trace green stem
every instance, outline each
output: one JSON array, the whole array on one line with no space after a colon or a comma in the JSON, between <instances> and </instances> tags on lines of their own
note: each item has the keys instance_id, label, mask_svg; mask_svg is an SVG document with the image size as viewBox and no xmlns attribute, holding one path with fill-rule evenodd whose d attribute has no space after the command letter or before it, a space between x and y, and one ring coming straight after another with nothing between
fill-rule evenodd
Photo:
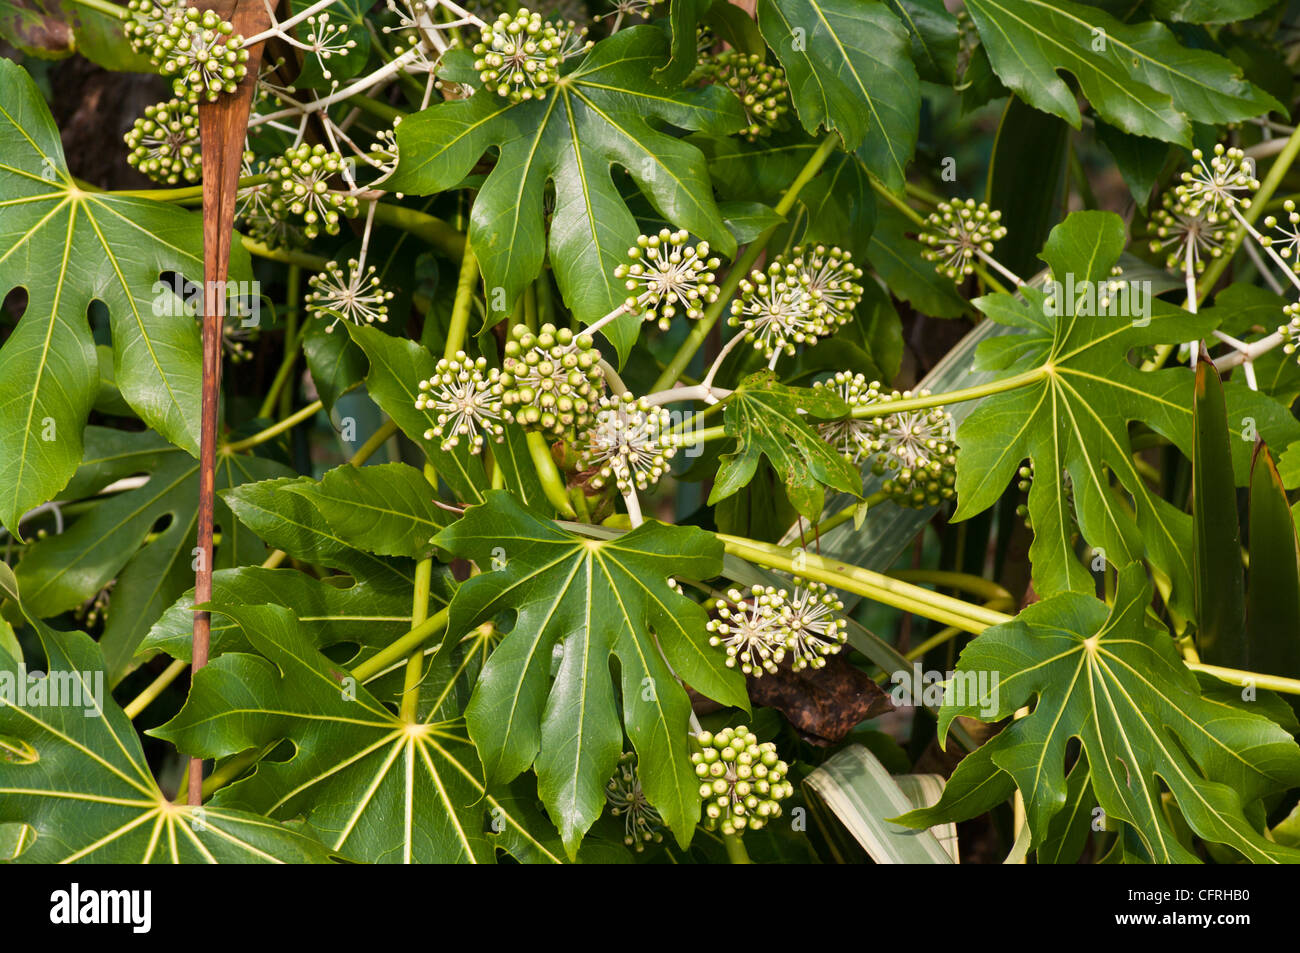
<instances>
[{"instance_id":1,"label":"green stem","mask_svg":"<svg viewBox=\"0 0 1300 953\"><path fill-rule=\"evenodd\" d=\"M269 441L284 432L312 417L324 407L320 400L316 400L287 417L267 428L242 440L226 444L223 449L226 454L240 452Z\"/></svg>"},{"instance_id":2,"label":"green stem","mask_svg":"<svg viewBox=\"0 0 1300 953\"><path fill-rule=\"evenodd\" d=\"M1042 380L1049 375L1050 369L1047 364L1025 372L979 385L938 394L888 401L879 401L856 407L851 411L851 416L858 419L875 417L978 399L1014 390Z\"/></svg>"},{"instance_id":3,"label":"green stem","mask_svg":"<svg viewBox=\"0 0 1300 953\"><path fill-rule=\"evenodd\" d=\"M400 708L400 718L407 723L414 723L417 719L419 688L423 674L423 650L422 646L414 648L408 657ZM428 618L428 604L431 584L432 556L419 561L416 567L412 608L412 628L422 625ZM426 467L426 477L431 469Z\"/></svg>"},{"instance_id":4,"label":"green stem","mask_svg":"<svg viewBox=\"0 0 1300 953\"><path fill-rule=\"evenodd\" d=\"M744 845L742 836L738 834L723 834L722 838L729 862L734 865L748 865L753 863Z\"/></svg>"},{"instance_id":5,"label":"green stem","mask_svg":"<svg viewBox=\"0 0 1300 953\"><path fill-rule=\"evenodd\" d=\"M395 119L404 117L408 114L403 111L364 94L357 94L348 98L344 102L357 107L390 124Z\"/></svg>"},{"instance_id":6,"label":"green stem","mask_svg":"<svg viewBox=\"0 0 1300 953\"><path fill-rule=\"evenodd\" d=\"M292 372L299 344L298 322L299 294L301 274L301 267L291 264L288 276L288 294L287 299L284 356L259 410L258 417L270 417L277 398ZM290 392L285 390L286 399L291 397ZM281 407L282 413L287 411L287 407Z\"/></svg>"},{"instance_id":7,"label":"green stem","mask_svg":"<svg viewBox=\"0 0 1300 953\"><path fill-rule=\"evenodd\" d=\"M446 222L424 212L388 203L378 203L374 220L378 223L394 226L425 240L448 257L459 258L463 256L466 238Z\"/></svg>"},{"instance_id":8,"label":"green stem","mask_svg":"<svg viewBox=\"0 0 1300 953\"><path fill-rule=\"evenodd\" d=\"M1187 662L1187 667L1192 670L1206 673L1234 685L1243 686L1253 686L1257 688L1287 694L1300 695L1300 680L1296 679L1227 668L1195 662Z\"/></svg>"},{"instance_id":9,"label":"green stem","mask_svg":"<svg viewBox=\"0 0 1300 953\"><path fill-rule=\"evenodd\" d=\"M1008 392L1044 379L1050 372L1049 366L1045 365L1022 373L980 385L948 392L888 401L880 401L854 407L850 416L856 419L869 418L979 399L1000 393ZM690 446L727 436L724 424L683 433L676 437L677 446ZM845 515L840 521L850 518Z\"/></svg>"},{"instance_id":10,"label":"green stem","mask_svg":"<svg viewBox=\"0 0 1300 953\"><path fill-rule=\"evenodd\" d=\"M360 682L364 682L389 666L407 657L431 638L446 628L448 617L448 610L444 608L414 627L409 632L352 669L352 675Z\"/></svg>"},{"instance_id":11,"label":"green stem","mask_svg":"<svg viewBox=\"0 0 1300 953\"><path fill-rule=\"evenodd\" d=\"M131 13L127 8L110 3L105 0L72 0L78 5L86 7L121 21L128 21L131 17Z\"/></svg>"},{"instance_id":12,"label":"green stem","mask_svg":"<svg viewBox=\"0 0 1300 953\"><path fill-rule=\"evenodd\" d=\"M249 253L266 259L303 267L315 272L323 271L329 262L325 257L302 251L272 247L249 237L241 234L240 239L242 245Z\"/></svg>"},{"instance_id":13,"label":"green stem","mask_svg":"<svg viewBox=\"0 0 1300 953\"><path fill-rule=\"evenodd\" d=\"M720 287L718 297L695 324L672 359L648 391L657 392L667 389L676 382L725 310L743 278L747 276L770 239L781 225L777 224L767 229L751 242L732 266ZM838 134L829 134L807 161L775 207L775 211L783 218L790 212L801 190L820 170L839 142Z\"/></svg>"},{"instance_id":14,"label":"green stem","mask_svg":"<svg viewBox=\"0 0 1300 953\"><path fill-rule=\"evenodd\" d=\"M570 518L576 518L576 513L568 497L564 481L559 471L544 435L536 431L527 431L526 440L534 468L538 476L546 497L559 513Z\"/></svg>"},{"instance_id":15,"label":"green stem","mask_svg":"<svg viewBox=\"0 0 1300 953\"><path fill-rule=\"evenodd\" d=\"M357 681L366 681L395 662L399 662L447 627L447 608L441 608L397 640L366 659L351 671Z\"/></svg>"},{"instance_id":16,"label":"green stem","mask_svg":"<svg viewBox=\"0 0 1300 953\"><path fill-rule=\"evenodd\" d=\"M470 314L479 271L477 258L467 237L464 243L464 249L447 337L444 356L450 359L463 348L467 333Z\"/></svg>"},{"instance_id":17,"label":"green stem","mask_svg":"<svg viewBox=\"0 0 1300 953\"><path fill-rule=\"evenodd\" d=\"M893 570L888 573L889 577L916 584L932 584L940 587L960 590L982 598L987 601L1015 602L1009 592L997 583L972 574L950 571L917 569L915 570Z\"/></svg>"},{"instance_id":18,"label":"green stem","mask_svg":"<svg viewBox=\"0 0 1300 953\"><path fill-rule=\"evenodd\" d=\"M819 535L855 518L858 511L865 511L889 499L888 495L882 491L877 491L858 503L848 506L811 527L810 532Z\"/></svg>"},{"instance_id":19,"label":"green stem","mask_svg":"<svg viewBox=\"0 0 1300 953\"><path fill-rule=\"evenodd\" d=\"M396 421L389 419L374 432L349 460L350 465L359 467L383 445L398 429Z\"/></svg>"},{"instance_id":20,"label":"green stem","mask_svg":"<svg viewBox=\"0 0 1300 953\"><path fill-rule=\"evenodd\" d=\"M899 609L978 635L988 627L1011 621L1011 616L922 588L870 570L804 552L719 533L717 537L723 544L727 553L767 567L793 573L802 578L823 582Z\"/></svg>"},{"instance_id":21,"label":"green stem","mask_svg":"<svg viewBox=\"0 0 1300 953\"><path fill-rule=\"evenodd\" d=\"M205 801L221 788L237 779L269 753L280 743L276 740L260 748L251 748L232 757L215 768L204 780L202 786L202 797Z\"/></svg>"},{"instance_id":22,"label":"green stem","mask_svg":"<svg viewBox=\"0 0 1300 953\"><path fill-rule=\"evenodd\" d=\"M908 661L913 661L920 658L933 649L948 642L962 630L952 625L943 629L908 652L903 657Z\"/></svg>"},{"instance_id":23,"label":"green stem","mask_svg":"<svg viewBox=\"0 0 1300 953\"><path fill-rule=\"evenodd\" d=\"M140 198L169 203L177 203L202 199L202 184L198 185L163 189L126 190L114 191L105 193L113 197L121 197ZM238 189L254 185L260 185L270 180L266 173L251 175L238 179Z\"/></svg>"},{"instance_id":24,"label":"green stem","mask_svg":"<svg viewBox=\"0 0 1300 953\"><path fill-rule=\"evenodd\" d=\"M181 674L189 668L189 662L179 659L174 661L147 686L139 695L124 707L124 712L129 719L133 720L141 713Z\"/></svg>"}]
</instances>

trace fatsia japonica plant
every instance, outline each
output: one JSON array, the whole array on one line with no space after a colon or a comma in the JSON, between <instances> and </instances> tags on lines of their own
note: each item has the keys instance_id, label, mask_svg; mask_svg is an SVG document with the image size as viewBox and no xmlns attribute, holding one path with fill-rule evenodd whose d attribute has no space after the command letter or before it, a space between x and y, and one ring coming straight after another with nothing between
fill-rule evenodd
<instances>
[{"instance_id":1,"label":"fatsia japonica plant","mask_svg":"<svg viewBox=\"0 0 1300 953\"><path fill-rule=\"evenodd\" d=\"M810 862L1300 862L1300 569L1293 502L1300 487L1300 231L1297 111L1300 23L1290 2L955 0L327 0L69 0L0 6L0 463L0 858L22 862Z\"/></svg>"}]
</instances>

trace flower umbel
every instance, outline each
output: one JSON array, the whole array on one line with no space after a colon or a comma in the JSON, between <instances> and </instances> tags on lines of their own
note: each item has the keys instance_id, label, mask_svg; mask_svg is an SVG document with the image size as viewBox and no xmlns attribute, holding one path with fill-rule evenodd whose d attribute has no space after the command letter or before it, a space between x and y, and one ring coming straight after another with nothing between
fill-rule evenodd
<instances>
[{"instance_id":1,"label":"flower umbel","mask_svg":"<svg viewBox=\"0 0 1300 953\"><path fill-rule=\"evenodd\" d=\"M1254 175L1254 165L1239 148L1226 148L1221 144L1217 144L1208 163L1200 149L1193 149L1192 156L1197 166L1181 175L1182 183L1175 188L1175 193L1195 215L1206 207L1210 213L1228 212L1235 207L1249 208L1251 201L1248 195L1259 189L1260 184Z\"/></svg>"},{"instance_id":2,"label":"flower umbel","mask_svg":"<svg viewBox=\"0 0 1300 953\"><path fill-rule=\"evenodd\" d=\"M762 54L748 54L730 50L711 57L702 67L704 74L731 90L740 100L746 114L747 126L739 132L751 143L771 134L781 117L789 111L788 88L784 71L781 67L766 64Z\"/></svg>"},{"instance_id":3,"label":"flower umbel","mask_svg":"<svg viewBox=\"0 0 1300 953\"><path fill-rule=\"evenodd\" d=\"M842 420L836 420L818 424L817 428L820 435L840 453L855 463L880 449L875 422L869 419L858 419L850 416ZM832 388L851 407L865 406L879 399L882 390L879 382L867 380L863 373L853 374L847 371L839 371L831 380L814 382L813 389Z\"/></svg>"},{"instance_id":4,"label":"flower umbel","mask_svg":"<svg viewBox=\"0 0 1300 953\"><path fill-rule=\"evenodd\" d=\"M1172 192L1166 192L1162 198L1162 208L1152 214L1155 236L1149 246L1152 252L1166 252L1166 267L1172 271L1184 271L1190 258L1194 273L1200 276L1204 271L1207 259L1216 259L1222 257L1226 245L1232 241L1240 228L1228 214L1213 211L1202 205L1190 205Z\"/></svg>"},{"instance_id":5,"label":"flower umbel","mask_svg":"<svg viewBox=\"0 0 1300 953\"><path fill-rule=\"evenodd\" d=\"M341 154L327 151L321 144L312 146L304 143L271 160L268 175L272 185L271 210L279 216L287 211L304 219L307 238L316 238L323 224L326 233L333 235L339 232L340 211L349 218L358 215L357 197L328 189L328 179L342 171L344 160Z\"/></svg>"},{"instance_id":6,"label":"flower umbel","mask_svg":"<svg viewBox=\"0 0 1300 953\"><path fill-rule=\"evenodd\" d=\"M503 370L500 379L503 390L502 401L506 418L528 429L539 430L560 440L589 425L604 379L599 364L599 354L590 335L574 335L572 331L545 324L536 334L521 324L513 327L504 350Z\"/></svg>"},{"instance_id":7,"label":"flower umbel","mask_svg":"<svg viewBox=\"0 0 1300 953\"><path fill-rule=\"evenodd\" d=\"M829 336L848 321L864 290L857 282L863 271L853 264L849 252L818 245L795 248L788 260L782 257L771 263L766 272L755 271L739 283L740 294L732 303L729 325L742 328L746 340L771 360L780 353L794 355L797 343L815 344L819 338Z\"/></svg>"},{"instance_id":8,"label":"flower umbel","mask_svg":"<svg viewBox=\"0 0 1300 953\"><path fill-rule=\"evenodd\" d=\"M502 395L499 370L487 367L485 358L471 359L461 350L451 358L439 359L432 378L420 382L416 408L437 413L435 426L425 432L425 439L441 438L441 449L447 451L457 446L462 438L469 438L471 454L480 453L487 436L498 442L504 438Z\"/></svg>"},{"instance_id":9,"label":"flower umbel","mask_svg":"<svg viewBox=\"0 0 1300 953\"><path fill-rule=\"evenodd\" d=\"M178 19L183 17L186 6L183 0L128 0L127 8L134 15L124 22L124 32L133 51L147 56L152 52L157 36L164 33Z\"/></svg>"},{"instance_id":10,"label":"flower umbel","mask_svg":"<svg viewBox=\"0 0 1300 953\"><path fill-rule=\"evenodd\" d=\"M599 471L590 481L593 488L599 489L612 479L620 492L627 493L633 486L643 491L656 483L668 467L668 461L677 450L664 440L671 423L670 414L662 408L652 406L644 399L626 393L620 396L602 396L593 422L583 433L583 445L580 452L582 469Z\"/></svg>"},{"instance_id":11,"label":"flower umbel","mask_svg":"<svg viewBox=\"0 0 1300 953\"><path fill-rule=\"evenodd\" d=\"M646 798L639 778L636 755L630 751L620 756L616 772L606 785L606 799L610 806L610 813L615 817L623 817L625 830L624 843L639 853L643 851L647 843L662 843L662 817Z\"/></svg>"},{"instance_id":12,"label":"flower umbel","mask_svg":"<svg viewBox=\"0 0 1300 953\"><path fill-rule=\"evenodd\" d=\"M346 274L336 261L327 262L325 271L309 277L309 284L313 290L305 296L307 310L317 316L334 318L326 330L331 333L340 320L360 325L387 322L387 302L393 297L393 293L382 289L373 265L363 270L356 259L350 259Z\"/></svg>"},{"instance_id":13,"label":"flower umbel","mask_svg":"<svg viewBox=\"0 0 1300 953\"><path fill-rule=\"evenodd\" d=\"M213 11L186 7L182 13L153 35L154 44L151 53L151 59L164 75L173 77L173 93L177 97L196 104L201 98L212 103L223 93L232 93L247 72L248 51L242 48L243 38L233 32L233 26Z\"/></svg>"},{"instance_id":14,"label":"flower umbel","mask_svg":"<svg viewBox=\"0 0 1300 953\"><path fill-rule=\"evenodd\" d=\"M782 814L779 802L793 795L793 785L786 780L788 765L780 759L774 744L770 742L759 744L756 735L745 726L726 727L715 735L705 731L695 738L701 749L690 756L697 776L701 780L700 793L704 799L704 824L709 830L721 829L724 834L734 835L748 829L756 830Z\"/></svg>"},{"instance_id":15,"label":"flower umbel","mask_svg":"<svg viewBox=\"0 0 1300 953\"><path fill-rule=\"evenodd\" d=\"M587 30L571 23L559 27L543 20L540 14L521 8L514 14L502 13L495 22L483 28L481 42L474 45L473 51L477 58L474 65L485 87L517 103L532 99L543 99L559 77L559 68L564 59L583 51L592 44L584 40Z\"/></svg>"},{"instance_id":16,"label":"flower umbel","mask_svg":"<svg viewBox=\"0 0 1300 953\"><path fill-rule=\"evenodd\" d=\"M1287 221L1285 225L1281 224L1276 217L1270 215L1263 220L1266 228L1278 230L1279 236L1264 236L1262 243L1265 247L1274 248L1278 255L1287 262L1293 272L1300 274L1300 215L1293 200L1287 199L1283 204Z\"/></svg>"},{"instance_id":17,"label":"flower umbel","mask_svg":"<svg viewBox=\"0 0 1300 953\"><path fill-rule=\"evenodd\" d=\"M881 488L898 504L915 508L937 505L954 497L956 454L952 441L955 428L952 417L941 406L920 410L906 411L870 419L880 448L873 470L879 475L889 475ZM895 392L881 399L887 401L914 397L911 391ZM922 389L916 396L928 396L929 392Z\"/></svg>"},{"instance_id":18,"label":"flower umbel","mask_svg":"<svg viewBox=\"0 0 1300 953\"><path fill-rule=\"evenodd\" d=\"M787 625L789 632L785 645L790 652L793 671L797 672L809 667L816 669L826 666L826 657L838 653L847 639L845 620L836 615L844 609L843 602L822 583L797 580L794 590L787 603Z\"/></svg>"},{"instance_id":19,"label":"flower umbel","mask_svg":"<svg viewBox=\"0 0 1300 953\"><path fill-rule=\"evenodd\" d=\"M787 637L785 591L756 585L746 592L733 588L726 593L726 598L714 599L711 607L716 616L706 624L710 633L709 644L714 647L724 647L727 667L739 667L744 674L760 678L764 671L775 672L785 653Z\"/></svg>"},{"instance_id":20,"label":"flower umbel","mask_svg":"<svg viewBox=\"0 0 1300 953\"><path fill-rule=\"evenodd\" d=\"M688 318L698 319L703 313L703 305L715 302L718 296L714 271L720 264L718 257L708 257L709 245L703 241L695 246L685 245L689 234L684 230L673 232L665 228L656 235L640 235L628 254L632 264L619 264L614 271L615 278L624 279L628 291L640 293L627 298L628 309L643 307L645 321L657 321L660 329L667 331L680 306Z\"/></svg>"},{"instance_id":21,"label":"flower umbel","mask_svg":"<svg viewBox=\"0 0 1300 953\"><path fill-rule=\"evenodd\" d=\"M927 229L918 236L920 241L930 247L923 251L924 258L937 263L935 270L953 280L958 280L974 272L974 259L982 253L986 255L992 252L994 243L1006 235L1006 228L1000 225L1001 213L991 209L987 203L969 199L939 203L926 220Z\"/></svg>"},{"instance_id":22,"label":"flower umbel","mask_svg":"<svg viewBox=\"0 0 1300 953\"><path fill-rule=\"evenodd\" d=\"M1284 340L1282 347L1285 354L1294 356L1300 348L1300 303L1291 303L1284 308L1284 312L1290 319L1287 323L1278 327L1278 333L1282 335ZM1296 358L1299 363L1300 358Z\"/></svg>"},{"instance_id":23,"label":"flower umbel","mask_svg":"<svg viewBox=\"0 0 1300 953\"><path fill-rule=\"evenodd\" d=\"M146 107L144 117L137 119L124 139L130 150L128 163L155 181L174 186L182 179L196 183L200 178L201 155L199 138L197 105L181 100L171 100Z\"/></svg>"}]
</instances>

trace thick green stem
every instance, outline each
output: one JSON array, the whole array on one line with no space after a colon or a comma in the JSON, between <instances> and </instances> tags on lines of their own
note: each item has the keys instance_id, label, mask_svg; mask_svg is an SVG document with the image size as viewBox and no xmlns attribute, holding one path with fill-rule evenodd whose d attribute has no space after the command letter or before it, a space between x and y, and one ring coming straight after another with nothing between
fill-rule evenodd
<instances>
[{"instance_id":1,"label":"thick green stem","mask_svg":"<svg viewBox=\"0 0 1300 953\"><path fill-rule=\"evenodd\" d=\"M664 391L676 382L725 310L743 278L747 276L769 241L781 225L777 224L764 231L749 245L732 266L720 287L718 298L695 324L674 356L649 390L655 392ZM818 173L839 142L838 134L829 134L807 161L775 207L775 211L784 218L791 210L801 190Z\"/></svg>"},{"instance_id":2,"label":"thick green stem","mask_svg":"<svg viewBox=\"0 0 1300 953\"><path fill-rule=\"evenodd\" d=\"M227 444L223 449L226 454L240 452L269 441L273 439L280 434L309 419L324 408L321 400L316 400L271 426L245 439Z\"/></svg>"},{"instance_id":3,"label":"thick green stem","mask_svg":"<svg viewBox=\"0 0 1300 953\"><path fill-rule=\"evenodd\" d=\"M450 322L448 329L444 356L449 359L462 349L466 338L473 297L479 273L478 263L470 242L466 238Z\"/></svg>"},{"instance_id":4,"label":"thick green stem","mask_svg":"<svg viewBox=\"0 0 1300 953\"><path fill-rule=\"evenodd\" d=\"M324 271L329 261L325 257L302 251L272 247L243 235L239 235L241 244L249 253L266 259L299 266L317 272Z\"/></svg>"},{"instance_id":5,"label":"thick green stem","mask_svg":"<svg viewBox=\"0 0 1300 953\"><path fill-rule=\"evenodd\" d=\"M1014 599L1008 591L997 583L972 574L949 571L922 569L914 570L892 570L887 574L892 578L915 584L932 584L940 587L960 590L982 598L988 601L999 601L1007 603L1014 603Z\"/></svg>"},{"instance_id":6,"label":"thick green stem","mask_svg":"<svg viewBox=\"0 0 1300 953\"><path fill-rule=\"evenodd\" d=\"M174 661L147 686L139 695L124 707L124 712L131 721L145 710L178 676L188 669L190 663L179 659Z\"/></svg>"},{"instance_id":7,"label":"thick green stem","mask_svg":"<svg viewBox=\"0 0 1300 953\"><path fill-rule=\"evenodd\" d=\"M120 21L125 21L131 19L131 13L125 6L121 6L102 0L72 0L75 4L89 8Z\"/></svg>"},{"instance_id":8,"label":"thick green stem","mask_svg":"<svg viewBox=\"0 0 1300 953\"><path fill-rule=\"evenodd\" d=\"M389 666L407 657L414 651L421 648L432 637L445 629L448 619L448 610L444 608L417 625L407 633L368 659L352 669L352 675L360 682L364 682Z\"/></svg>"},{"instance_id":9,"label":"thick green stem","mask_svg":"<svg viewBox=\"0 0 1300 953\"><path fill-rule=\"evenodd\" d=\"M403 721L413 723L417 716L419 689L423 674L423 649L421 645L413 650L408 658L400 709L400 715ZM417 627L427 620L432 568L432 557L418 561L416 568L412 610L412 626Z\"/></svg>"},{"instance_id":10,"label":"thick green stem","mask_svg":"<svg viewBox=\"0 0 1300 953\"><path fill-rule=\"evenodd\" d=\"M396 421L389 419L374 432L349 460L350 465L360 466L382 446L399 429Z\"/></svg>"},{"instance_id":11,"label":"thick green stem","mask_svg":"<svg viewBox=\"0 0 1300 953\"><path fill-rule=\"evenodd\" d=\"M803 578L822 582L861 595L878 602L975 634L981 633L988 627L1010 621L1011 616L922 588L870 570L804 552L723 534L716 534L729 554L771 568L793 573Z\"/></svg>"},{"instance_id":12,"label":"thick green stem","mask_svg":"<svg viewBox=\"0 0 1300 953\"><path fill-rule=\"evenodd\" d=\"M378 223L394 226L425 240L440 252L454 258L463 257L466 237L442 220L421 211L387 203L378 203L374 219Z\"/></svg>"},{"instance_id":13,"label":"thick green stem","mask_svg":"<svg viewBox=\"0 0 1300 953\"><path fill-rule=\"evenodd\" d=\"M288 276L288 297L285 315L286 323L283 359L263 401L258 416L264 418L270 416L273 408L293 369L300 341L299 330L299 293L301 274L301 268L296 265L291 265ZM284 393L287 401L291 399L291 391L286 389ZM287 413L287 407L282 404L282 413Z\"/></svg>"},{"instance_id":14,"label":"thick green stem","mask_svg":"<svg viewBox=\"0 0 1300 953\"><path fill-rule=\"evenodd\" d=\"M738 834L723 834L722 838L729 862L734 865L739 864L748 865L753 863L744 845L742 836Z\"/></svg>"},{"instance_id":15,"label":"thick green stem","mask_svg":"<svg viewBox=\"0 0 1300 953\"><path fill-rule=\"evenodd\" d=\"M526 440L534 468L538 476L546 497L559 513L572 519L577 515L568 497L566 487L544 435L534 430L526 433Z\"/></svg>"}]
</instances>

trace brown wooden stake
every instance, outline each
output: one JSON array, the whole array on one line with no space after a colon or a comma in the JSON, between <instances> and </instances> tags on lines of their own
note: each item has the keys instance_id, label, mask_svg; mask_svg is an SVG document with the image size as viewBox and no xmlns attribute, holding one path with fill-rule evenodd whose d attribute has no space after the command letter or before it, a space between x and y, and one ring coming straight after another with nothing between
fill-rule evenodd
<instances>
[{"instance_id":1,"label":"brown wooden stake","mask_svg":"<svg viewBox=\"0 0 1300 953\"><path fill-rule=\"evenodd\" d=\"M203 604L211 600L212 586L214 505L223 328L226 298L224 287L228 275L236 197L250 109L255 91L263 43L250 48L246 75L234 94L222 95L217 102L199 104L202 163L204 274L202 342L203 349L197 552L195 604ZM249 37L270 28L270 11L265 0L199 0L191 5L201 9L213 9L232 23L237 34ZM211 617L207 611L194 612L191 677L208 662ZM188 804L201 805L202 758L191 758L188 779Z\"/></svg>"}]
</instances>

